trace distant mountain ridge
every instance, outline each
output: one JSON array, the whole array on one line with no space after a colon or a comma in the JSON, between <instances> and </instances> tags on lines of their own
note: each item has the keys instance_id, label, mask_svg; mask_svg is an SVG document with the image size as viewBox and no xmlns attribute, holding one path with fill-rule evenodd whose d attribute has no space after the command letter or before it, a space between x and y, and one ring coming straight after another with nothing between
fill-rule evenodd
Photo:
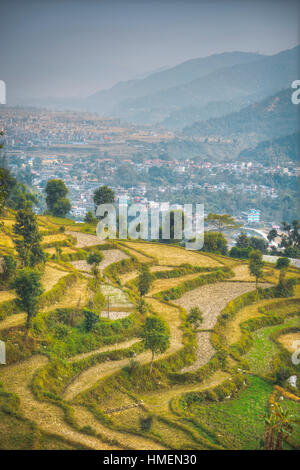
<instances>
[{"instance_id":1,"label":"distant mountain ridge","mask_svg":"<svg viewBox=\"0 0 300 470\"><path fill-rule=\"evenodd\" d=\"M135 115L139 115L143 112L149 114L154 113L157 119L160 111L161 121L178 109L191 106L204 107L210 102L238 101L248 96L257 101L282 89L287 88L299 73L299 64L300 46L291 49L272 56L265 56L258 59L219 68L212 72L201 77L177 86L168 88L156 93L141 97L122 101L115 110L122 116L135 121Z\"/></svg>"},{"instance_id":2,"label":"distant mountain ridge","mask_svg":"<svg viewBox=\"0 0 300 470\"><path fill-rule=\"evenodd\" d=\"M203 58L192 59L163 71L154 73L143 79L132 80L125 82L120 82L110 89L100 91L90 96L86 100L85 102L100 112L112 112L116 104L120 104L129 100L133 100L157 93L162 92L167 89L181 85L209 74L221 68L252 61L258 60L264 56L257 53L245 52L228 52L220 54L216 54Z\"/></svg>"}]
</instances>

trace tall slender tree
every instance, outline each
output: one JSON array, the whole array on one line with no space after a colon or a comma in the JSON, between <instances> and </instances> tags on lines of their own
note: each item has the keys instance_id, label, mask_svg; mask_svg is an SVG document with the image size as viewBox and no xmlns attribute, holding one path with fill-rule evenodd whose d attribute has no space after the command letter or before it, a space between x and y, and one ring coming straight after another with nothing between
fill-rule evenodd
<instances>
[{"instance_id":1,"label":"tall slender tree","mask_svg":"<svg viewBox=\"0 0 300 470\"><path fill-rule=\"evenodd\" d=\"M34 266L37 264L45 261L45 255L42 249L41 243L42 237L39 230L36 216L30 208L19 210L16 215L16 222L13 228L13 232L16 236L14 243L23 266Z\"/></svg>"}]
</instances>

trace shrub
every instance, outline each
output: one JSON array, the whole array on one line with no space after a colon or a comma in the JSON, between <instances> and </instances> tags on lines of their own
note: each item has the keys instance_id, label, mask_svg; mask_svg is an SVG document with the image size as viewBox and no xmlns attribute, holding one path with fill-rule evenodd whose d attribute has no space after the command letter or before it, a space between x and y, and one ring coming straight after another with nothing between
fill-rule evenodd
<instances>
[{"instance_id":1,"label":"shrub","mask_svg":"<svg viewBox=\"0 0 300 470\"><path fill-rule=\"evenodd\" d=\"M149 432L151 429L153 421L153 417L150 414L147 418L140 417L140 429L144 432Z\"/></svg>"}]
</instances>

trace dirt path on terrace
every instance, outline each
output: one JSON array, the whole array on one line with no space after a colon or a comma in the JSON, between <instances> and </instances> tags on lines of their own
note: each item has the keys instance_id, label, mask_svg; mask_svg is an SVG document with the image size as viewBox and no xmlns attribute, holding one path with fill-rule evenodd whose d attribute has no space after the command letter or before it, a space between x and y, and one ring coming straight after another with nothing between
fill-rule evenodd
<instances>
[{"instance_id":1,"label":"dirt path on terrace","mask_svg":"<svg viewBox=\"0 0 300 470\"><path fill-rule=\"evenodd\" d=\"M22 411L25 417L36 423L40 429L46 432L60 436L79 444L84 445L92 449L98 450L114 450L120 448L115 445L110 445L95 437L85 435L75 431L72 427L65 423L63 411L58 407L50 403L37 401L32 393L30 389L30 384L33 376L36 371L47 363L48 359L43 356L33 356L32 358L12 366L0 366L0 379L3 383L6 391L15 393L19 396Z\"/></svg>"},{"instance_id":2,"label":"dirt path on terrace","mask_svg":"<svg viewBox=\"0 0 300 470\"><path fill-rule=\"evenodd\" d=\"M187 292L179 299L173 302L181 306L188 312L193 307L197 306L203 312L203 322L200 329L207 330L213 328L221 311L226 306L228 302L245 293L255 289L255 284L244 282L233 282L228 281L212 284L208 284ZM195 362L190 366L183 369L182 372L187 372L194 371L209 361L215 352L210 340L210 333L206 332L197 332L197 339L198 346L197 351L197 356Z\"/></svg>"}]
</instances>

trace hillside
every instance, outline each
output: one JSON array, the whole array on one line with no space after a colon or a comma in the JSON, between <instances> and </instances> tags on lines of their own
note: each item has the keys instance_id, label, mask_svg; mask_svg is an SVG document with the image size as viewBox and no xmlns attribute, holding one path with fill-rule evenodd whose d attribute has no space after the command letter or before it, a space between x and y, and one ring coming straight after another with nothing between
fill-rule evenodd
<instances>
[{"instance_id":1,"label":"hillside","mask_svg":"<svg viewBox=\"0 0 300 470\"><path fill-rule=\"evenodd\" d=\"M246 149L240 152L238 159L258 161L261 163L266 163L271 165L277 162L280 164L291 161L296 162L300 162L300 133L296 131L296 133L268 141L261 142L254 148Z\"/></svg>"},{"instance_id":2,"label":"hillside","mask_svg":"<svg viewBox=\"0 0 300 470\"><path fill-rule=\"evenodd\" d=\"M300 112L299 108L291 102L291 89L286 89L259 102L251 105L239 111L220 118L212 119L205 122L196 123L193 125L184 129L185 134L192 136L208 136L233 137L242 138L249 145L261 141L287 135L294 132L298 131L300 123Z\"/></svg>"},{"instance_id":3,"label":"hillside","mask_svg":"<svg viewBox=\"0 0 300 470\"><path fill-rule=\"evenodd\" d=\"M193 253L177 246L137 241L101 242L94 234L95 227L63 219L41 216L38 220L43 246L49 256L42 276L45 289L40 307L25 341L25 314L17 308L14 291L5 286L0 292L0 339L6 342L7 365L0 365L0 449L85 449L106 450L143 449L148 450L179 449L260 449L264 431L264 415L273 408L269 406L284 395L283 407L294 414L299 410L299 388L292 388L285 379L298 371L290 362L291 341L299 339L300 324L299 319L300 292L297 284L294 297L275 298L274 286L278 281L279 271L266 264L258 293L245 260L236 260L211 253ZM162 319L169 327L170 342L167 351L156 355L152 373L150 369L151 352L142 345L140 334L146 319L150 314ZM12 231L14 213L10 212L4 217L0 235L0 255L14 254ZM143 313L140 313L137 279L142 265L148 265L152 276L151 289L144 298ZM100 251L104 257L99 266L101 274L100 283L96 283L86 259L90 251ZM191 307L199 307L204 318L197 330L186 320ZM292 434L283 441L285 450L299 447L300 426L295 424ZM98 302L99 292L110 297L110 308ZM300 279L299 270L290 267L285 276ZM86 321L86 311L93 313L95 322L92 329Z\"/></svg>"}]
</instances>

